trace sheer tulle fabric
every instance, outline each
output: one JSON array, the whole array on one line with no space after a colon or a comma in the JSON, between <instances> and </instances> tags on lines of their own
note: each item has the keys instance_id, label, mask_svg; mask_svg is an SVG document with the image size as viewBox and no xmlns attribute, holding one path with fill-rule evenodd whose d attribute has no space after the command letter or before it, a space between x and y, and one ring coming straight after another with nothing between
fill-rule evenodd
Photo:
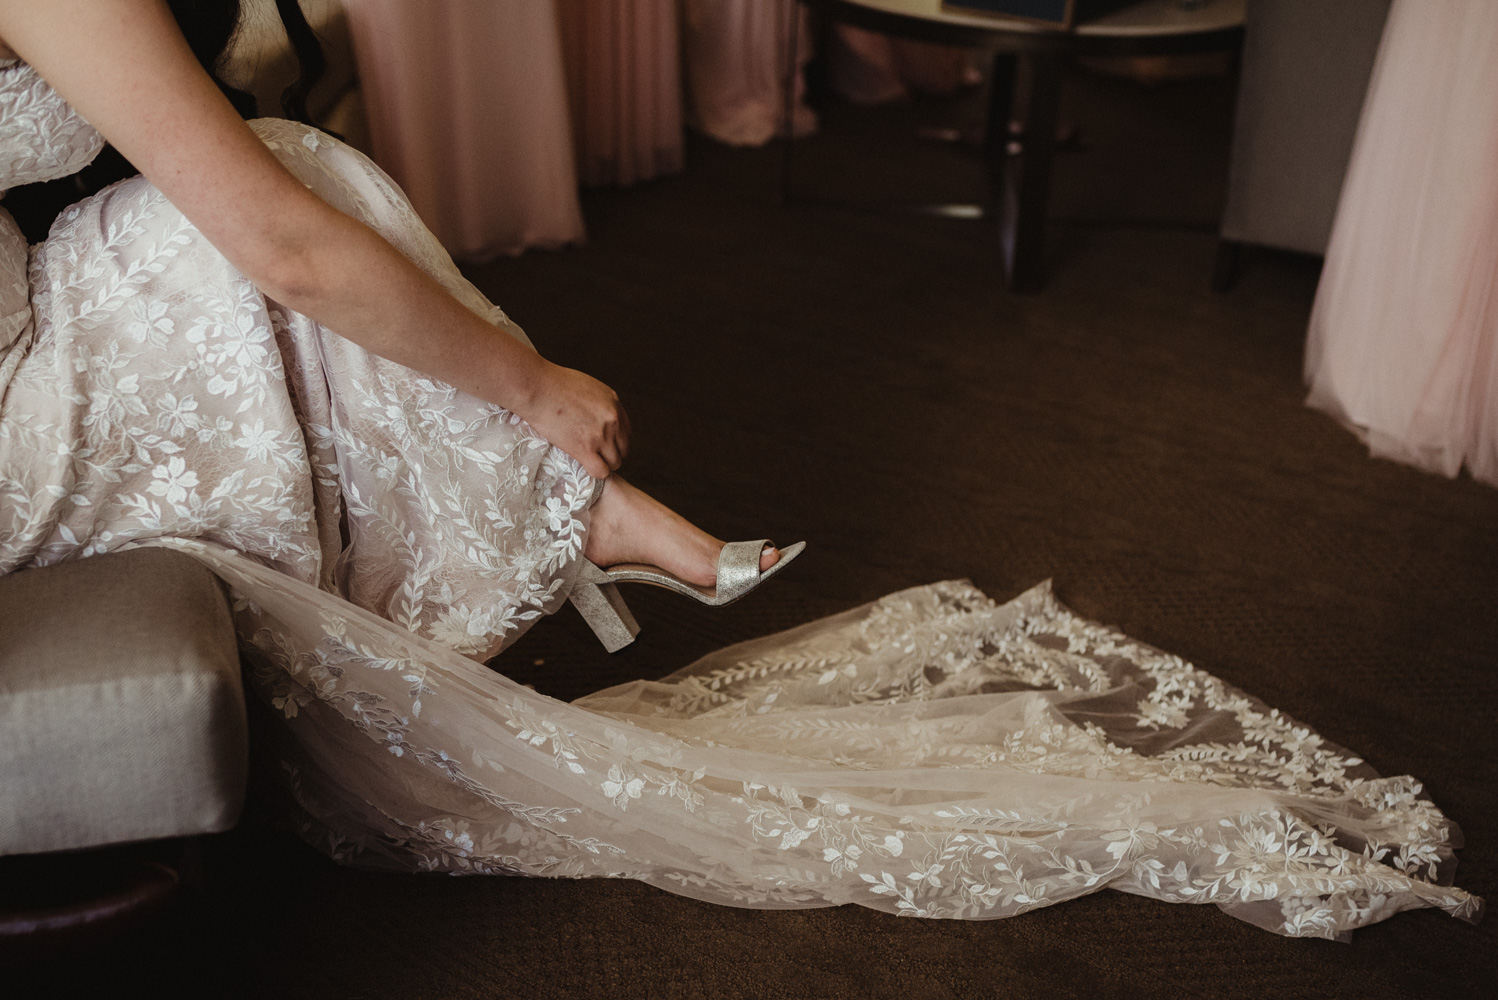
<instances>
[{"instance_id":1,"label":"sheer tulle fabric","mask_svg":"<svg viewBox=\"0 0 1498 1000\"><path fill-rule=\"evenodd\" d=\"M342 861L401 870L634 878L695 899L758 908L795 908L854 903L902 915L982 919L1015 915L1106 887L1178 902L1212 903L1248 922L1288 935L1334 937L1407 908L1434 906L1476 920L1481 902L1448 884L1457 831L1408 777L1385 779L1316 734L1182 661L1068 613L1043 586L998 606L963 581L913 589L798 629L720 651L660 682L636 681L565 706L352 607L334 607L287 578L192 542L179 542L222 574L235 589L254 687L283 719L276 750L308 839Z\"/></svg>"},{"instance_id":2,"label":"sheer tulle fabric","mask_svg":"<svg viewBox=\"0 0 1498 1000\"><path fill-rule=\"evenodd\" d=\"M1108 887L1173 901L1209 903L1280 934L1334 936L1416 906L1475 920L1482 903L1449 883L1458 831L1409 777L1384 778L1313 732L1185 662L1066 612L1043 585L1001 606L962 581L915 588L779 635L725 649L661 681L637 681L567 704L541 696L481 664L567 597L586 537L591 479L514 415L381 359L262 296L149 183L135 178L72 207L31 255L0 225L0 294L29 288L31 307L0 344L0 573L147 543L197 556L226 581L263 724L255 738L291 795L303 834L337 859L402 870L634 878L702 900L768 909L854 903L908 916L1002 918ZM507 336L525 336L463 279L397 189L368 159L310 128L265 119L252 125L281 161L328 202L369 224ZM98 146L26 72L4 71L0 93L23 94L0 119L0 169L42 162L6 149L59 134L70 147L43 171L79 168Z\"/></svg>"},{"instance_id":3,"label":"sheer tulle fabric","mask_svg":"<svg viewBox=\"0 0 1498 1000\"><path fill-rule=\"evenodd\" d=\"M683 162L682 105L677 6L674 0L560 0L559 9L578 173L583 184L591 186L624 186L681 170Z\"/></svg>"},{"instance_id":4,"label":"sheer tulle fabric","mask_svg":"<svg viewBox=\"0 0 1498 1000\"><path fill-rule=\"evenodd\" d=\"M534 246L555 247L584 240L557 15L553 0L496 3L489 0L346 0L367 108L376 160L397 180L441 243L458 258L481 259Z\"/></svg>"},{"instance_id":5,"label":"sheer tulle fabric","mask_svg":"<svg viewBox=\"0 0 1498 1000\"><path fill-rule=\"evenodd\" d=\"M1498 486L1498 167L1498 118L1491 113L1492 96L1498 92L1498 5L1478 0L1431 5L1398 0L1390 13L1359 128L1310 325L1306 361L1311 403L1357 430L1374 454L1454 477L1464 464L1475 478Z\"/></svg>"}]
</instances>

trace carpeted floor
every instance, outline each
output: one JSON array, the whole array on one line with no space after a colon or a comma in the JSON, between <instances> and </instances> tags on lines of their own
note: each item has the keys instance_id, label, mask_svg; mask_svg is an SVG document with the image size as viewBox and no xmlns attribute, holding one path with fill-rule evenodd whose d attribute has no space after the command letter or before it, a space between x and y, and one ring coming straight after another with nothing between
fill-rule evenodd
<instances>
[{"instance_id":1,"label":"carpeted floor","mask_svg":"<svg viewBox=\"0 0 1498 1000\"><path fill-rule=\"evenodd\" d=\"M1312 260L1259 253L1229 296L1207 291L1224 180L1232 92L1222 79L1149 88L1080 73L1069 78L1066 105L1089 148L1056 164L1054 277L1043 295L1018 299L1000 287L992 231L979 223L888 215L825 203L835 198L975 198L982 172L970 153L911 139L911 128L968 114L971 100L873 111L828 106L822 135L797 147L797 188L809 201L789 212L777 205L779 150L733 150L694 140L684 176L586 198L590 245L474 267L470 275L556 359L600 375L625 397L637 434L627 470L633 480L724 537L808 538L808 554L765 591L729 609L709 610L652 590L628 595L645 629L637 644L610 658L569 609L537 626L498 665L563 699L639 675L660 676L723 644L790 626L916 583L966 576L1001 600L1048 576L1071 607L1186 657L1358 750L1384 774L1414 773L1467 833L1458 884L1498 898L1498 611L1498 490L1369 460L1351 435L1302 405L1299 356L1318 269ZM1343 943L1285 940L1208 908L1163 904L1108 891L1009 920L975 923L907 921L856 908L769 913L714 907L627 882L569 882L378 875L336 868L255 816L208 845L208 888L189 910L129 941L50 968L39 994L91 983L204 996L315 997L1466 997L1498 981L1498 920L1472 927L1431 911L1402 914Z\"/></svg>"}]
</instances>

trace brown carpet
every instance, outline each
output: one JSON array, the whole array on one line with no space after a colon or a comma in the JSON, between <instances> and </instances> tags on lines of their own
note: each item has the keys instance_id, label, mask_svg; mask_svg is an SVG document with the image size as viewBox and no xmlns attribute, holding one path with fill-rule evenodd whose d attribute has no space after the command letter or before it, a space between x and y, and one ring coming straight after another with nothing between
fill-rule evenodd
<instances>
[{"instance_id":1,"label":"brown carpet","mask_svg":"<svg viewBox=\"0 0 1498 1000\"><path fill-rule=\"evenodd\" d=\"M1498 899L1498 662L1498 491L1368 459L1352 436L1302 405L1299 353L1318 270L1312 260L1259 253L1229 296L1207 291L1224 179L1232 90L1223 80L1152 88L1074 75L1066 103L1090 147L1057 161L1053 279L1043 295L1017 299L1000 288L992 232L981 224L872 213L818 203L783 212L776 201L779 150L732 150L695 140L685 176L587 197L588 247L475 267L471 274L554 358L602 376L626 398L637 434L627 470L635 481L724 537L808 538L808 554L762 593L731 608L711 611L651 590L629 594L645 632L625 653L606 656L570 609L540 624L503 659L506 672L565 699L638 675L660 676L720 645L793 625L922 581L964 576L1003 599L1048 576L1071 607L1186 657L1356 749L1385 774L1414 773L1467 832L1458 884ZM65 994L84 973L94 984L205 996L296 997L1467 997L1498 980L1498 920L1472 927L1430 911L1402 914L1343 943L1285 940L1206 907L1164 904L1108 891L1009 920L974 923L908 921L856 908L769 913L714 907L632 883L390 876L339 869L253 816L209 846L208 889L188 910L129 941L52 968L35 992ZM967 113L962 101L869 112L829 106L823 135L797 147L797 189L816 198L975 197L982 173L969 153L911 139L912 126Z\"/></svg>"}]
</instances>

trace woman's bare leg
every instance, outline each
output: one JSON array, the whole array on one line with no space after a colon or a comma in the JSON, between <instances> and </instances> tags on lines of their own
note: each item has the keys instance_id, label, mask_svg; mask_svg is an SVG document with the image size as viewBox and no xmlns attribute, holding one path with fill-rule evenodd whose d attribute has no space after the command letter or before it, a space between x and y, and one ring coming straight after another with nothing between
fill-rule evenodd
<instances>
[{"instance_id":1,"label":"woman's bare leg","mask_svg":"<svg viewBox=\"0 0 1498 1000\"><path fill-rule=\"evenodd\" d=\"M656 565L696 585L711 586L715 581L718 554L724 544L616 475L609 478L602 494L593 507L585 556L597 565L607 567L621 563L636 562ZM768 549L761 555L761 571L767 569L779 559L779 550Z\"/></svg>"}]
</instances>

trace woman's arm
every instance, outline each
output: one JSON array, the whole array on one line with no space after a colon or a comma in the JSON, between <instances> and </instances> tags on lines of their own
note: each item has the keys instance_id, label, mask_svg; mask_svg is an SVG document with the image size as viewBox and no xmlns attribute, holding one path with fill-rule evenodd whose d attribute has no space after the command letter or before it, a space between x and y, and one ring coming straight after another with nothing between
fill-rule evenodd
<instances>
[{"instance_id":1,"label":"woman's arm","mask_svg":"<svg viewBox=\"0 0 1498 1000\"><path fill-rule=\"evenodd\" d=\"M220 252L271 298L310 317L378 355L429 374L467 392L511 409L600 478L618 466L627 448L628 422L613 390L584 374L554 365L469 311L368 227L328 206L290 174L243 122L194 57L163 0L0 0L0 39L28 63L168 197Z\"/></svg>"}]
</instances>

